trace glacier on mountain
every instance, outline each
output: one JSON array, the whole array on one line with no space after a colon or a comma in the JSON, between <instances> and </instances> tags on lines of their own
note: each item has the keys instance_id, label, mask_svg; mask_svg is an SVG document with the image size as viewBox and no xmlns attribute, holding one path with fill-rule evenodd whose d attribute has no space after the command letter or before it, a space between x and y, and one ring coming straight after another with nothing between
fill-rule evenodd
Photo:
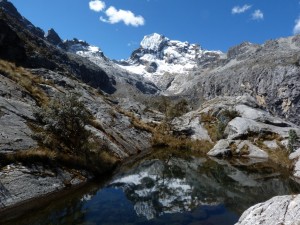
<instances>
[{"instance_id":1,"label":"glacier on mountain","mask_svg":"<svg viewBox=\"0 0 300 225\"><path fill-rule=\"evenodd\" d=\"M140 48L134 51L129 59L120 61L120 67L130 72L141 75L151 81L162 90L167 89L176 76L186 75L192 71L195 71L201 58L220 57L224 55L221 51L210 51L204 50L197 44L191 44L187 42L183 42L169 39L162 35L155 33L154 34L148 35L144 37L140 44Z\"/></svg>"}]
</instances>

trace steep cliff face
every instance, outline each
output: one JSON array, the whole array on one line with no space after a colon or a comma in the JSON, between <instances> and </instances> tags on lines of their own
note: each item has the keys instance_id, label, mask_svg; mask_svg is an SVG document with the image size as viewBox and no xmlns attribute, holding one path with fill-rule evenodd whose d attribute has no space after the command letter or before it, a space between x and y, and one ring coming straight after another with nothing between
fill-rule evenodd
<instances>
[{"instance_id":1,"label":"steep cliff face","mask_svg":"<svg viewBox=\"0 0 300 225\"><path fill-rule=\"evenodd\" d=\"M218 66L211 70L207 71L199 68L199 72L195 72L192 76L191 86L182 91L186 94L191 94L193 89L197 96L201 95L205 99L211 99L220 96L235 96L247 93L253 96L262 107L274 114L295 123L299 125L300 121L298 115L300 111L300 106L299 102L300 98L300 69L299 64L300 54L299 35L294 37L284 38L267 42L261 46L245 43L229 50L227 54L227 59L222 66Z\"/></svg>"},{"instance_id":2,"label":"steep cliff face","mask_svg":"<svg viewBox=\"0 0 300 225\"><path fill-rule=\"evenodd\" d=\"M60 163L63 157L56 155L63 153L55 148L52 149L37 137L46 129L36 116L36 112L47 105L59 95L67 95L71 93L79 93L79 100L89 112L91 121L85 128L89 131L98 147L107 152L109 158L113 158L114 163L150 147L151 134L133 123L135 116L130 112L131 106L139 110L139 106L132 100L127 100L127 96L124 92L139 94L158 92L156 86L146 82L141 78L132 77L109 61L98 48L91 47L86 43L77 40L62 42L57 33L52 29L46 35L19 14L15 8L10 2L3 0L0 3L0 125L0 196L1 208L5 207L67 187L85 182L94 176L91 172L87 172L86 168L79 168L77 163ZM90 55L97 58L102 63L96 64L90 59ZM66 157L75 157L66 152ZM126 110L118 105L120 101ZM122 98L114 97L120 95ZM128 99L132 99L129 94Z\"/></svg>"},{"instance_id":3,"label":"steep cliff face","mask_svg":"<svg viewBox=\"0 0 300 225\"><path fill-rule=\"evenodd\" d=\"M6 61L0 60L0 166L0 209L35 197L39 197L51 192L56 191L85 182L93 177L92 173L88 172L83 168L78 168L78 163L60 163L63 158L59 155L63 152L55 148L51 149L45 142L37 137L44 131L43 124L40 124L34 113L40 109L41 96L45 104L59 94L67 95L72 92L80 94L80 100L89 111L93 119L85 128L91 132L94 142L99 143L95 147L106 151L109 157L118 160L122 160L143 150L150 148L151 134L134 125L133 122L134 118L132 113L117 106L118 100L101 94L97 89L92 88L80 81L46 69L24 69ZM128 108L132 106L129 101ZM51 138L48 134L46 139ZM67 157L71 157L68 152Z\"/></svg>"},{"instance_id":4,"label":"steep cliff face","mask_svg":"<svg viewBox=\"0 0 300 225\"><path fill-rule=\"evenodd\" d=\"M94 87L99 88L108 93L112 93L115 91L113 78L109 77L102 69L86 60L75 55L71 55L50 44L47 40L48 36L44 37L44 32L34 26L28 21L22 17L11 3L5 0L0 2L0 14L1 36L0 48L5 49L1 52L2 58L14 62L16 62L25 67L38 68L47 68L47 69L60 71L68 76L73 76L79 78L84 82L89 83Z\"/></svg>"},{"instance_id":5,"label":"steep cliff face","mask_svg":"<svg viewBox=\"0 0 300 225\"><path fill-rule=\"evenodd\" d=\"M0 7L6 14L11 16L23 26L23 28L31 32L35 35L41 38L45 37L44 36L44 32L41 28L37 27L36 28L33 24L20 14L13 4L7 0L0 0Z\"/></svg>"}]
</instances>

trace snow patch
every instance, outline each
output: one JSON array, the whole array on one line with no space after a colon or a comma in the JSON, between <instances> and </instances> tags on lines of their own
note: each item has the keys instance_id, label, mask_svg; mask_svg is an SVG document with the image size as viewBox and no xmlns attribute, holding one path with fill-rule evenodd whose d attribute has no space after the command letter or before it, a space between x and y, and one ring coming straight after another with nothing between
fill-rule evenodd
<instances>
[{"instance_id":1,"label":"snow patch","mask_svg":"<svg viewBox=\"0 0 300 225\"><path fill-rule=\"evenodd\" d=\"M161 44L164 42L168 41L170 39L163 37L165 36L155 33L150 35L145 36L141 43L141 47L145 49L156 51L158 51Z\"/></svg>"}]
</instances>

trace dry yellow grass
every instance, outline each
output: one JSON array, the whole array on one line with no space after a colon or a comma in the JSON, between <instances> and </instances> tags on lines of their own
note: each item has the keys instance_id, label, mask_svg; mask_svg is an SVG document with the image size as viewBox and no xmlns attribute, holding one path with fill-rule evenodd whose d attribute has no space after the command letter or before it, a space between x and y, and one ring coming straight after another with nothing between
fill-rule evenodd
<instances>
[{"instance_id":1,"label":"dry yellow grass","mask_svg":"<svg viewBox=\"0 0 300 225\"><path fill-rule=\"evenodd\" d=\"M96 174L102 174L106 172L111 171L114 166L119 162L119 159L111 154L105 151L94 152L90 152L85 156L78 156L66 153L55 151L45 148L39 147L39 148L20 151L16 153L12 154L1 155L1 165L7 165L13 163L20 163L29 165L36 164L40 163L46 166L57 168L59 166L68 168L73 169L84 169L92 172Z\"/></svg>"},{"instance_id":2,"label":"dry yellow grass","mask_svg":"<svg viewBox=\"0 0 300 225\"><path fill-rule=\"evenodd\" d=\"M130 119L132 126L139 130L145 131L149 132L153 134L155 132L154 127L144 122L140 119L133 114L135 113L129 112L127 111L118 107L117 106L116 111L117 111L122 114L130 118Z\"/></svg>"},{"instance_id":3,"label":"dry yellow grass","mask_svg":"<svg viewBox=\"0 0 300 225\"><path fill-rule=\"evenodd\" d=\"M13 63L2 60L0 60L0 72L21 86L36 100L39 105L43 105L49 103L47 95L43 92L39 86L41 84L48 84L50 83L46 81L40 77L36 75L34 75L22 67L18 67Z\"/></svg>"},{"instance_id":4,"label":"dry yellow grass","mask_svg":"<svg viewBox=\"0 0 300 225\"><path fill-rule=\"evenodd\" d=\"M201 121L200 121L203 125L206 130L207 130L208 134L213 142L216 142L218 140L217 129L217 118L213 116L208 112L209 113L201 113Z\"/></svg>"},{"instance_id":5,"label":"dry yellow grass","mask_svg":"<svg viewBox=\"0 0 300 225\"><path fill-rule=\"evenodd\" d=\"M35 148L37 149L32 149L19 151L13 154L7 154L2 156L2 158L3 162L8 164L13 163L19 162L28 164L40 162L41 163L46 163L46 161L48 165L48 162L53 161L57 158L57 153L48 149L44 148Z\"/></svg>"},{"instance_id":6,"label":"dry yellow grass","mask_svg":"<svg viewBox=\"0 0 300 225\"><path fill-rule=\"evenodd\" d=\"M282 167L287 167L285 168L291 169L292 167L292 162L293 161L289 160L289 154L287 150L286 149L278 148L277 149L271 150L266 150L270 158L270 160L279 165Z\"/></svg>"},{"instance_id":7,"label":"dry yellow grass","mask_svg":"<svg viewBox=\"0 0 300 225\"><path fill-rule=\"evenodd\" d=\"M292 163L290 159L289 161L289 152L287 148L281 144L282 138L281 136L275 133L271 133L269 134L261 135L258 137L252 137L250 138L253 143L263 150L267 152L270 158L270 160L279 165L283 167L290 168L292 167ZM279 147L275 149L271 149L266 146L263 142L266 141L272 141L270 140L275 140L278 146Z\"/></svg>"},{"instance_id":8,"label":"dry yellow grass","mask_svg":"<svg viewBox=\"0 0 300 225\"><path fill-rule=\"evenodd\" d=\"M192 140L188 137L184 136L176 136L172 135L171 128L167 122L163 122L156 127L155 128L153 132L152 142L152 146L155 147L166 147L174 149L179 149L190 150L196 153L205 154L213 147L213 143L209 141L205 140Z\"/></svg>"}]
</instances>

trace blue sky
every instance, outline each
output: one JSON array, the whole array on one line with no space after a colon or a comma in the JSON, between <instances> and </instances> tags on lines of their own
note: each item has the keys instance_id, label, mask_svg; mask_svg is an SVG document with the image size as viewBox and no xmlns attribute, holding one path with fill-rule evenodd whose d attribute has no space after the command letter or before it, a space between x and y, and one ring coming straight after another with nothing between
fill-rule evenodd
<instances>
[{"instance_id":1,"label":"blue sky","mask_svg":"<svg viewBox=\"0 0 300 225\"><path fill-rule=\"evenodd\" d=\"M262 43L269 39L289 36L300 32L300 0L254 0L250 1L240 0L102 0L11 0L21 14L27 18L35 25L46 31L51 28L55 29L62 39L71 39L75 37L101 48L108 57L115 59L128 58L133 50L139 47L140 42L144 36L156 32L164 35L171 39L198 43L204 48L210 50L221 50L225 52L231 47L245 41L256 43Z\"/></svg>"}]
</instances>

